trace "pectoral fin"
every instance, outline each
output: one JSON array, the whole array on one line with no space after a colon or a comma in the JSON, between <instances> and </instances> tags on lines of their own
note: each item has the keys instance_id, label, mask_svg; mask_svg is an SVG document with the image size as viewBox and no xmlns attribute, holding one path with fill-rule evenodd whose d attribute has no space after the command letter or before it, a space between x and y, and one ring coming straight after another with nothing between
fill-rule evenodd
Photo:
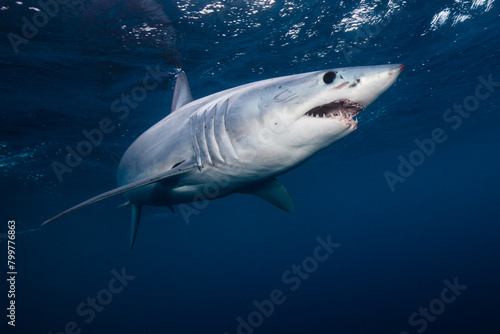
<instances>
[{"instance_id":1,"label":"pectoral fin","mask_svg":"<svg viewBox=\"0 0 500 334\"><path fill-rule=\"evenodd\" d=\"M184 162L179 165L171 169L153 176L142 179L125 185L114 189L110 191L103 193L66 210L59 214L45 221L41 226L45 226L53 221L82 208L95 203L104 199L114 196L139 188L143 186L173 178L182 174L192 169L197 167L196 163L192 162Z\"/></svg>"},{"instance_id":2,"label":"pectoral fin","mask_svg":"<svg viewBox=\"0 0 500 334\"><path fill-rule=\"evenodd\" d=\"M287 189L275 178L269 180L263 181L247 187L239 191L241 193L249 194L257 196L266 201L287 212L292 213L295 209L295 205L293 199Z\"/></svg>"}]
</instances>

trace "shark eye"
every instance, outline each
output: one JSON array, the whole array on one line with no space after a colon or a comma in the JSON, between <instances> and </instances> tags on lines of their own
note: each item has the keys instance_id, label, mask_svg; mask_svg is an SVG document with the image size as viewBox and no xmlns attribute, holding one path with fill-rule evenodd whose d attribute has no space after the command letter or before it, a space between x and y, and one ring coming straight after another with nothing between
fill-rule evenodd
<instances>
[{"instance_id":1,"label":"shark eye","mask_svg":"<svg viewBox=\"0 0 500 334\"><path fill-rule=\"evenodd\" d=\"M334 72L330 71L324 74L326 75L323 76L323 80L325 84L331 84L334 80L336 78L336 74Z\"/></svg>"}]
</instances>

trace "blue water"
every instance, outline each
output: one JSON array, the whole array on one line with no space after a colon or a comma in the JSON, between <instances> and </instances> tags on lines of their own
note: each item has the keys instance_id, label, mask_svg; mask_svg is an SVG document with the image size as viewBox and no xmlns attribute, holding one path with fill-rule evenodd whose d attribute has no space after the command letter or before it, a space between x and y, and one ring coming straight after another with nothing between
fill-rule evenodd
<instances>
[{"instance_id":1,"label":"blue water","mask_svg":"<svg viewBox=\"0 0 500 334\"><path fill-rule=\"evenodd\" d=\"M1 252L4 265L7 259L7 220L16 220L16 327L7 325L8 286L2 283L2 333L389 333L493 333L499 331L500 181L500 2L495 0L391 1L207 1L134 0L130 1L66 1L64 5L41 6L37 1L3 1L0 5L0 103ZM128 250L130 208L115 209L122 199L114 197L37 230L41 222L66 208L115 187L116 165L111 155L121 156L137 136L169 113L174 79L179 67L186 71L195 98L256 80L329 68L402 62L406 66L395 84L360 115L358 129L299 168L279 178L295 198L296 212L289 215L258 199L239 194L210 202L186 220L178 211L175 216L166 208L145 207L134 250ZM114 128L70 171L57 178L52 162L64 162L70 149L85 139L82 131L96 129L102 119L109 119ZM160 84L127 106L123 99L141 84L149 70L161 70ZM113 105L128 108L128 115L114 112ZM318 240L331 244L328 253ZM452 111L462 106L462 114Z\"/></svg>"}]
</instances>

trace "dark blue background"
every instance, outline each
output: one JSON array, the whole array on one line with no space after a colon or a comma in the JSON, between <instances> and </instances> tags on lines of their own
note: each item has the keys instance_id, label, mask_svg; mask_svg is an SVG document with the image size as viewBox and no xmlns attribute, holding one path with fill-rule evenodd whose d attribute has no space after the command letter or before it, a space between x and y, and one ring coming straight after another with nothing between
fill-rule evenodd
<instances>
[{"instance_id":1,"label":"dark blue background","mask_svg":"<svg viewBox=\"0 0 500 334\"><path fill-rule=\"evenodd\" d=\"M447 279L468 286L426 329L425 333L487 333L499 331L500 181L500 87L455 130L442 118L446 110L474 95L481 75L500 83L499 10L497 1L364 1L360 3L340 1L219 1L163 1L69 1L15 53L7 36L11 33L21 34L23 16L31 20L39 5L36 1L6 2L0 10L0 124L1 232L6 233L9 218L17 221L16 327L6 330L18 333L61 333L68 321L75 321L83 333L236 333L238 316L245 318L256 308L251 301L269 299L272 290L281 289L287 298L253 333L419 333L407 318L439 297ZM173 215L165 208L145 208L134 251L128 249L130 209L114 209L122 200L115 197L34 231L45 219L81 201L115 187L116 166L110 154L121 155L137 136L169 113L176 65L187 72L195 98L252 81L327 68L402 62L406 66L397 83L360 115L358 130L296 170L280 177L296 200L297 212L289 215L256 198L238 195L211 202L186 224L181 214ZM84 138L81 130L94 128L102 118L110 118L116 126L81 164L59 182L50 164L66 159L66 145L74 147ZM397 174L400 155L406 158L417 148L414 141L428 139L435 128L443 128L448 138L392 193L383 175L387 170ZM123 121L110 109L112 103L141 83L148 66L170 73ZM313 254L319 236L342 245L292 292L281 275ZM99 294L122 268L135 278L89 323L75 312L79 304ZM6 235L0 235L2 260L6 258ZM2 283L2 310L7 306L6 288Z\"/></svg>"}]
</instances>

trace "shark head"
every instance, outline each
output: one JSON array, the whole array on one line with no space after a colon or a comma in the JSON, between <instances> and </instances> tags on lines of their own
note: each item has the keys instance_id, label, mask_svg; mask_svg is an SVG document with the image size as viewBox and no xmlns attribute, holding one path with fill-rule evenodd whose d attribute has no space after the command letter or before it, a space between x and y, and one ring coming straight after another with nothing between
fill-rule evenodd
<instances>
[{"instance_id":1,"label":"shark head","mask_svg":"<svg viewBox=\"0 0 500 334\"><path fill-rule=\"evenodd\" d=\"M243 87L233 97L232 107L238 110L246 110L235 115L227 117L232 126L230 134L241 157L249 156L246 160L252 160L262 166L271 164L270 168L293 166L305 160L315 153L354 131L358 124L356 116L366 108L394 82L403 68L403 65L372 66L332 69L301 74L266 80ZM259 156L253 156L250 152L259 152Z\"/></svg>"}]
</instances>

